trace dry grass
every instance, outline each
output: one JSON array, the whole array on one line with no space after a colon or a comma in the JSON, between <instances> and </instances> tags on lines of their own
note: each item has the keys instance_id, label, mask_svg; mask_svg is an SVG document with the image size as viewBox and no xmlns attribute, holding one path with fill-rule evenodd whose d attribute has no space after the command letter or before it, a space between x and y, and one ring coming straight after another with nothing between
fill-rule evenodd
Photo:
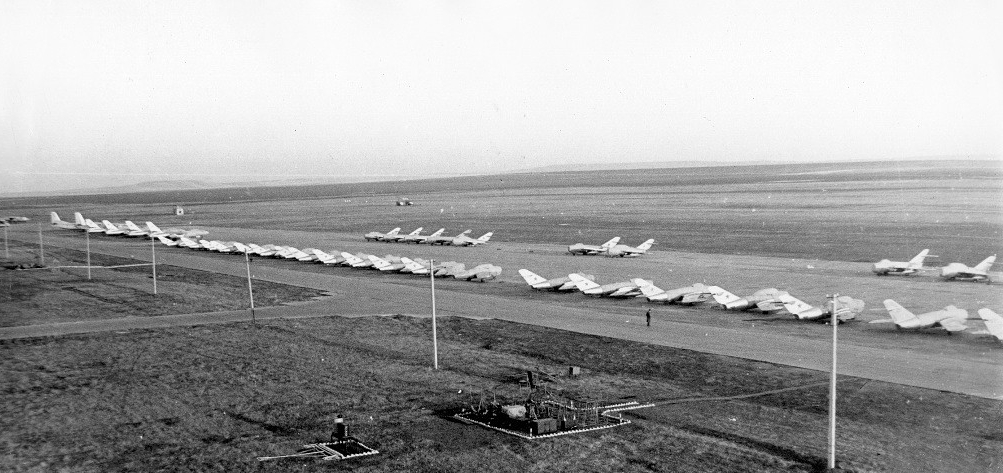
<instances>
[{"instance_id":1,"label":"dry grass","mask_svg":"<svg viewBox=\"0 0 1003 473\"><path fill-rule=\"evenodd\" d=\"M440 412L474 402L485 389L515 400L527 393L518 383L528 368L555 375L545 386L565 394L614 400L633 396L645 400L746 393L825 379L821 373L503 322L444 318L440 322L440 371L430 370L429 319L375 318L276 321L257 326L243 324L15 341L0 344L3 378L0 462L15 471L71 469L75 471L311 471L319 467L315 461L286 460L257 464L255 456L290 453L302 444L328 437L336 414L345 414L355 435L382 453L376 457L328 467L370 471L816 471L825 463L825 387L738 401L665 405L628 414L636 423L599 433L530 442L441 419ZM988 471L1003 454L1003 442L995 433L1002 418L998 402L847 378L841 398L840 459L851 470L903 470ZM584 376L573 380L560 375L571 364L584 367Z\"/></svg>"}]
</instances>

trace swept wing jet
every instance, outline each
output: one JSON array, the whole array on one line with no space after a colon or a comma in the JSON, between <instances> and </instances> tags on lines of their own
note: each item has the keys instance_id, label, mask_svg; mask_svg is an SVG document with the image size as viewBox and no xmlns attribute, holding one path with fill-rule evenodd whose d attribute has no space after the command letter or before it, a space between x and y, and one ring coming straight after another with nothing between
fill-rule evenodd
<instances>
[{"instance_id":1,"label":"swept wing jet","mask_svg":"<svg viewBox=\"0 0 1003 473\"><path fill-rule=\"evenodd\" d=\"M941 310L915 315L891 299L886 299L884 304L889 313L892 322L900 329L919 329L940 326L950 332L966 330L967 311L950 305ZM871 321L875 323L884 321Z\"/></svg>"},{"instance_id":2,"label":"swept wing jet","mask_svg":"<svg viewBox=\"0 0 1003 473\"><path fill-rule=\"evenodd\" d=\"M313 252L316 257L316 262L321 263L327 265L335 265L340 264L345 261L345 258L339 255L333 254L328 253L318 249L314 249Z\"/></svg>"},{"instance_id":3,"label":"swept wing jet","mask_svg":"<svg viewBox=\"0 0 1003 473\"><path fill-rule=\"evenodd\" d=\"M421 234L406 235L400 240L406 243L424 243L431 237L438 237L444 232L445 228L441 228L433 233L429 235L419 235Z\"/></svg>"},{"instance_id":4,"label":"swept wing jet","mask_svg":"<svg viewBox=\"0 0 1003 473\"><path fill-rule=\"evenodd\" d=\"M941 269L941 277L947 280L957 280L984 281L990 284L992 281L989 275L989 270L995 261L997 255L992 255L987 258L974 267L969 267L962 263L951 263Z\"/></svg>"},{"instance_id":5,"label":"swept wing jet","mask_svg":"<svg viewBox=\"0 0 1003 473\"><path fill-rule=\"evenodd\" d=\"M128 220L124 222L126 227L126 231L125 235L131 237L144 237L149 235L149 231L143 229L139 227L134 223Z\"/></svg>"},{"instance_id":6,"label":"swept wing jet","mask_svg":"<svg viewBox=\"0 0 1003 473\"><path fill-rule=\"evenodd\" d=\"M399 227L393 229L386 233L382 233L374 231L368 233L364 235L365 240L370 241L379 241L384 240L389 237L392 237L400 232L401 228Z\"/></svg>"},{"instance_id":7,"label":"swept wing jet","mask_svg":"<svg viewBox=\"0 0 1003 473\"><path fill-rule=\"evenodd\" d=\"M632 297L642 294L638 285L632 281L613 283L601 285L580 275L573 273L568 276L575 284L581 292L587 295L614 297Z\"/></svg>"},{"instance_id":8,"label":"swept wing jet","mask_svg":"<svg viewBox=\"0 0 1003 473\"><path fill-rule=\"evenodd\" d=\"M125 230L117 228L117 227L107 220L102 220L102 224L106 227L105 233L109 235L123 235L127 232Z\"/></svg>"},{"instance_id":9,"label":"swept wing jet","mask_svg":"<svg viewBox=\"0 0 1003 473\"><path fill-rule=\"evenodd\" d=\"M985 323L988 332L1001 341L1003 341L1003 319L1000 315L988 308L979 309L978 313Z\"/></svg>"},{"instance_id":10,"label":"swept wing jet","mask_svg":"<svg viewBox=\"0 0 1003 473\"><path fill-rule=\"evenodd\" d=\"M924 259L929 256L929 249L923 249L919 254L907 262L892 261L885 259L878 262L874 263L872 271L879 275L887 275L891 274L906 275L912 275L922 270Z\"/></svg>"},{"instance_id":11,"label":"swept wing jet","mask_svg":"<svg viewBox=\"0 0 1003 473\"><path fill-rule=\"evenodd\" d=\"M462 263L451 261L437 263L430 269L436 277L454 276L466 271L465 265Z\"/></svg>"},{"instance_id":12,"label":"swept wing jet","mask_svg":"<svg viewBox=\"0 0 1003 473\"><path fill-rule=\"evenodd\" d=\"M60 218L56 212L50 212L50 221L51 225L58 228L67 229L79 229L83 228L77 224L65 221Z\"/></svg>"},{"instance_id":13,"label":"swept wing jet","mask_svg":"<svg viewBox=\"0 0 1003 473\"><path fill-rule=\"evenodd\" d=\"M373 263L373 267L381 271L399 271L405 268L406 264L402 262L391 262L387 260L374 255L368 255L368 259Z\"/></svg>"},{"instance_id":14,"label":"swept wing jet","mask_svg":"<svg viewBox=\"0 0 1003 473\"><path fill-rule=\"evenodd\" d=\"M345 258L345 264L354 267L358 268L365 267L372 267L373 265L372 261L368 259L368 255L364 255L367 257L364 259L359 256L346 252L342 252L341 256Z\"/></svg>"},{"instance_id":15,"label":"swept wing jet","mask_svg":"<svg viewBox=\"0 0 1003 473\"><path fill-rule=\"evenodd\" d=\"M161 243L165 245L170 247L174 247L179 246L180 242L180 240L177 241L169 239L163 236L158 236L160 237L156 237Z\"/></svg>"},{"instance_id":16,"label":"swept wing jet","mask_svg":"<svg viewBox=\"0 0 1003 473\"><path fill-rule=\"evenodd\" d=\"M784 308L780 300L780 296L787 293L774 288L768 288L760 290L751 295L745 297L741 297L729 292L718 286L710 286L708 289L716 301L726 309L731 310L746 310L757 309L763 312L773 312Z\"/></svg>"},{"instance_id":17,"label":"swept wing jet","mask_svg":"<svg viewBox=\"0 0 1003 473\"><path fill-rule=\"evenodd\" d=\"M618 244L608 247L605 252L605 255L611 257L634 257L645 253L654 243L654 239L649 239L636 247L634 247L627 245Z\"/></svg>"},{"instance_id":18,"label":"swept wing jet","mask_svg":"<svg viewBox=\"0 0 1003 473\"><path fill-rule=\"evenodd\" d=\"M450 244L454 246L474 246L484 244L488 242L493 234L492 232L489 232L475 239L471 238L466 235L461 235L453 239Z\"/></svg>"},{"instance_id":19,"label":"swept wing jet","mask_svg":"<svg viewBox=\"0 0 1003 473\"><path fill-rule=\"evenodd\" d=\"M474 267L464 271L459 272L453 275L456 279L467 280L474 280L482 282L495 278L502 272L502 268L498 266L486 263Z\"/></svg>"},{"instance_id":20,"label":"swept wing jet","mask_svg":"<svg viewBox=\"0 0 1003 473\"><path fill-rule=\"evenodd\" d=\"M209 233L208 231L199 229L167 228L162 230L158 226L151 222L145 222L150 234L154 236L167 236L173 238L187 237L188 238L197 238L205 235Z\"/></svg>"},{"instance_id":21,"label":"swept wing jet","mask_svg":"<svg viewBox=\"0 0 1003 473\"><path fill-rule=\"evenodd\" d=\"M443 236L439 236L433 237L430 236L424 241L430 245L437 245L435 244L444 245L451 244L454 239L464 236L470 233L472 230L468 229L463 232L459 234L454 237Z\"/></svg>"},{"instance_id":22,"label":"swept wing jet","mask_svg":"<svg viewBox=\"0 0 1003 473\"><path fill-rule=\"evenodd\" d=\"M640 288L643 295L651 302L674 303L690 305L707 301L710 297L710 293L708 287L700 283L667 291L655 286L652 282L639 278L631 280Z\"/></svg>"},{"instance_id":23,"label":"swept wing jet","mask_svg":"<svg viewBox=\"0 0 1003 473\"><path fill-rule=\"evenodd\" d=\"M822 307L816 307L806 303L786 293L779 297L786 310L800 320L814 320L827 321L831 320L833 307L832 300L828 299ZM845 322L854 319L858 314L862 312L865 306L864 301L847 296L839 296L837 299L837 306L836 317L839 322Z\"/></svg>"},{"instance_id":24,"label":"swept wing jet","mask_svg":"<svg viewBox=\"0 0 1003 473\"><path fill-rule=\"evenodd\" d=\"M586 255L594 255L604 253L608 248L616 245L620 241L620 237L615 237L601 245L589 245L581 243L577 243L569 246L569 252L573 255L581 254Z\"/></svg>"},{"instance_id":25,"label":"swept wing jet","mask_svg":"<svg viewBox=\"0 0 1003 473\"><path fill-rule=\"evenodd\" d=\"M429 274L430 270L427 262L423 261L418 261L405 257L401 257L401 261L405 265L401 272L403 272L421 275Z\"/></svg>"},{"instance_id":26,"label":"swept wing jet","mask_svg":"<svg viewBox=\"0 0 1003 473\"><path fill-rule=\"evenodd\" d=\"M405 237L413 237L417 234L421 232L422 228L418 225L417 229L406 234L395 233L391 234L387 233L386 237L382 238L384 242L402 242Z\"/></svg>"},{"instance_id":27,"label":"swept wing jet","mask_svg":"<svg viewBox=\"0 0 1003 473\"><path fill-rule=\"evenodd\" d=\"M563 277L551 279L546 279L531 271L526 269L520 269L519 273L532 288L540 290L547 289L558 291L563 291L578 290L577 285L571 280L570 275ZM595 276L581 273L576 273L580 276L594 281Z\"/></svg>"}]
</instances>

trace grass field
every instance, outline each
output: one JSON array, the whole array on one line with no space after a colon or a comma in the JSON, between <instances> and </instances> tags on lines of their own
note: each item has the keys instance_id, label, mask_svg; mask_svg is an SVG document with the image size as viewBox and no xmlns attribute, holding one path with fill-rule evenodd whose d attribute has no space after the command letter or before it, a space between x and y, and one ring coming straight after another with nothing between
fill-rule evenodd
<instances>
[{"instance_id":1,"label":"grass field","mask_svg":"<svg viewBox=\"0 0 1003 473\"><path fill-rule=\"evenodd\" d=\"M348 468L361 471L821 471L825 461L826 386L734 401L668 404L624 414L635 423L605 432L529 442L443 419L441 413L477 401L482 391L516 401L528 393L520 383L528 369L553 375L545 387L579 399L655 401L750 393L826 380L823 373L623 341L498 322L447 318L439 321L441 371L431 371L430 320L402 317L278 321L256 326L244 324L16 341L1 343L3 381L0 461L14 471L307 471ZM844 378L840 400L840 463L848 471L994 471L1003 457L1003 443L998 428L1003 417L997 401ZM344 414L355 435L382 454L343 465L318 465L316 461L282 460L258 464L254 457L294 452L301 444L329 437L335 415ZM562 375L570 364L583 367L583 377L571 379Z\"/></svg>"}]
</instances>

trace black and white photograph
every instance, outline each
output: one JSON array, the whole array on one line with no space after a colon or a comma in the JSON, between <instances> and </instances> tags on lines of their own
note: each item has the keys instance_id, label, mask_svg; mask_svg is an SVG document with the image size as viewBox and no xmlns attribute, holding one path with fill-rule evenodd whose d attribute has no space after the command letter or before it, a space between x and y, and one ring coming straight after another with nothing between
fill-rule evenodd
<instances>
[{"instance_id":1,"label":"black and white photograph","mask_svg":"<svg viewBox=\"0 0 1003 473\"><path fill-rule=\"evenodd\" d=\"M294 0L288 1L6 0L0 11L0 472L1003 472L1003 267L995 264L1003 241L1003 4L991 1L510 1Z\"/></svg>"}]
</instances>

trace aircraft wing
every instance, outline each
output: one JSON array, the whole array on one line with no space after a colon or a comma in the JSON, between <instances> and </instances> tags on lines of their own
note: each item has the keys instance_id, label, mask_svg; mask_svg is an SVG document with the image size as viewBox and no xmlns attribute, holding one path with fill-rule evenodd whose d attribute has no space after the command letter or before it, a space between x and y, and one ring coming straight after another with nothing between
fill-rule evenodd
<instances>
[{"instance_id":1,"label":"aircraft wing","mask_svg":"<svg viewBox=\"0 0 1003 473\"><path fill-rule=\"evenodd\" d=\"M962 331L966 329L967 325L961 319L951 318L939 320L939 324L944 328L950 332Z\"/></svg>"}]
</instances>

